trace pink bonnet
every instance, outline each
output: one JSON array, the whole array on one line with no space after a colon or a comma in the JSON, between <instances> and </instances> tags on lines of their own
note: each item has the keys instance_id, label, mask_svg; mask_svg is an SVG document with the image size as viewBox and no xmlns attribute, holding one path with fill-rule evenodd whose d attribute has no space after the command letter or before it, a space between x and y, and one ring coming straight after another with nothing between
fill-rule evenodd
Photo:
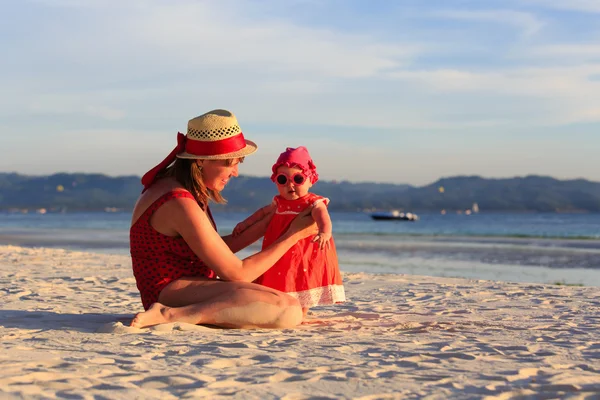
<instances>
[{"instance_id":1,"label":"pink bonnet","mask_svg":"<svg viewBox=\"0 0 600 400\"><path fill-rule=\"evenodd\" d=\"M281 166L285 166L291 168L295 167L300 168L307 177L314 185L318 180L318 175L316 171L316 167L311 158L306 147L302 146L295 148L288 147L283 153L282 152L273 166L271 180L275 181L277 173L277 169Z\"/></svg>"}]
</instances>

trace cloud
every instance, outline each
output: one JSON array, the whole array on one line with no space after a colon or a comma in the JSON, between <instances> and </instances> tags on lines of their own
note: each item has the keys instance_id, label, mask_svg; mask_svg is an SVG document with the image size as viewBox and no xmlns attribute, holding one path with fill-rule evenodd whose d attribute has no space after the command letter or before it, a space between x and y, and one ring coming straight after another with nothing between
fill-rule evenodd
<instances>
[{"instance_id":1,"label":"cloud","mask_svg":"<svg viewBox=\"0 0 600 400\"><path fill-rule=\"evenodd\" d=\"M25 129L70 143L95 134L77 130L82 127L106 128L106 137L128 150L114 149L115 158L129 156L137 140L128 141L123 135L138 137L134 132L155 132L165 143L144 136L143 163L124 161L107 167L105 157L84 158L61 149L53 154L75 169L109 168L140 173L170 149L177 129L184 130L187 119L213 108L229 108L237 114L245 131L266 150L271 143L277 145L254 171L260 175L282 148L299 138L314 147L344 142L343 155L320 163L329 176L404 181L393 168L380 173L385 160L396 160L391 148L409 149L402 159L435 177L448 165L456 165L456 171L476 170L495 149L482 149L483 156L467 154L473 138L456 139L463 149L446 140L467 132L478 140L492 140L519 132L519 138L506 143L518 148L518 141L553 126L568 135L566 124L600 122L600 76L599 42L586 33L596 30L590 20L578 14L547 12L564 4L593 11L595 3L515 0L491 3L467 0L439 9L441 2L378 3L346 2L309 0L199 1L38 0L27 2L11 2L10 23L3 26L4 61L0 67L0 82L4 95L0 100L0 115L5 133ZM493 159L500 172L508 149ZM43 156L38 167L45 168L56 160ZM93 146L109 150L113 142L106 141ZM432 162L419 161L434 152L437 158ZM13 146L6 153L19 154L18 148ZM44 148L56 142L39 141ZM21 161L7 158L4 165ZM370 163L357 165L356 157ZM437 154L434 150L441 143L445 144ZM583 28L573 34L573 25ZM576 41L585 34L586 43Z\"/></svg>"},{"instance_id":2,"label":"cloud","mask_svg":"<svg viewBox=\"0 0 600 400\"><path fill-rule=\"evenodd\" d=\"M381 43L366 35L334 32L328 29L304 27L285 21L244 21L231 14L227 29L223 29L223 20L216 19L215 10L195 5L190 5L180 9L172 8L158 9L135 22L131 28L137 30L148 45L153 45L160 54L168 54L179 62L201 66L234 66L274 73L307 74L343 78L352 78L376 76L383 71L397 67L413 56L418 50L415 45L389 44Z\"/></svg>"},{"instance_id":3,"label":"cloud","mask_svg":"<svg viewBox=\"0 0 600 400\"><path fill-rule=\"evenodd\" d=\"M48 171L79 172L100 172L117 175L132 174L141 174L163 159L176 144L175 133L167 135L163 132L120 129L76 129L68 128L52 130L50 135L46 130L43 135L36 136L25 127L11 129L13 137L3 139L0 143L5 153L19 155L14 159L4 158L0 160L0 171L19 171L31 174L44 174ZM24 150L28 156L24 157Z\"/></svg>"},{"instance_id":4,"label":"cloud","mask_svg":"<svg viewBox=\"0 0 600 400\"><path fill-rule=\"evenodd\" d=\"M551 8L563 10L578 11L582 12L599 13L600 11L600 1L596 0L521 0L521 2L527 5L536 5Z\"/></svg>"},{"instance_id":5,"label":"cloud","mask_svg":"<svg viewBox=\"0 0 600 400\"><path fill-rule=\"evenodd\" d=\"M531 36L541 30L545 24L537 17L531 13L509 10L480 10L476 11L468 10L443 10L433 13L434 16L438 16L444 18L457 20L477 22L490 22L513 26L519 28L525 36Z\"/></svg>"},{"instance_id":6,"label":"cloud","mask_svg":"<svg viewBox=\"0 0 600 400\"><path fill-rule=\"evenodd\" d=\"M417 80L438 90L446 91L467 92L471 91L513 95L544 97L551 95L566 96L577 96L587 94L593 94L597 91L599 83L589 79L600 72L600 63L571 67L523 67L501 70L483 71L483 72L453 69L419 70L415 71L409 70L399 71L390 74L393 78L407 80Z\"/></svg>"},{"instance_id":7,"label":"cloud","mask_svg":"<svg viewBox=\"0 0 600 400\"><path fill-rule=\"evenodd\" d=\"M600 74L600 63L577 66L553 67L522 67L502 70L484 71L475 71L452 69L441 69L412 71L408 70L395 72L390 75L397 79L409 82L419 82L434 91L444 93L474 93L511 98L533 98L537 103L537 110L529 110L528 115L514 114L523 123L546 124L565 124L581 122L600 121L599 117L593 110L597 109L592 105L600 105L600 81L594 78Z\"/></svg>"},{"instance_id":8,"label":"cloud","mask_svg":"<svg viewBox=\"0 0 600 400\"><path fill-rule=\"evenodd\" d=\"M229 100L250 97L255 104L257 95L276 104L280 96L307 95L316 96L324 91L329 92L344 80L361 80L380 77L387 71L409 64L422 51L417 44L387 43L367 33L353 33L300 25L289 20L265 16L251 19L246 15L252 11L252 3L232 1L215 2L174 1L167 4L159 2L42 1L36 0L37 4L65 9L77 17L71 25L40 17L34 37L21 38L29 52L24 54L15 47L11 49L14 70L0 79L10 87L11 98L0 113L13 113L22 110L43 114L85 113L107 119L121 119L128 113L125 109L160 98L176 98L173 104L197 97ZM30 89L30 95L25 95L24 85ZM20 78L20 85L10 82Z\"/></svg>"},{"instance_id":9,"label":"cloud","mask_svg":"<svg viewBox=\"0 0 600 400\"><path fill-rule=\"evenodd\" d=\"M219 3L207 2L175 1L168 4L156 2L137 2L119 3L118 13L110 1L100 10L94 9L95 16L79 27L75 36L69 27L51 27L55 36L51 41L62 45L54 48L60 56L78 60L82 67L92 69L100 62L112 61L119 68L130 66L142 67L141 74L148 70L156 72L163 68L191 71L196 68L246 69L265 73L312 74L331 77L352 78L374 76L385 70L398 67L418 53L420 48L413 44L388 44L364 34L342 33L332 29L301 26L290 21L265 17L250 20L245 17L245 10L253 7L251 2L224 1ZM111 19L111 28L107 29L107 21ZM102 6L98 3L91 2L97 8Z\"/></svg>"},{"instance_id":10,"label":"cloud","mask_svg":"<svg viewBox=\"0 0 600 400\"><path fill-rule=\"evenodd\" d=\"M48 96L38 96L30 101L28 109L32 114L72 115L77 114L82 117L86 116L99 118L104 120L113 121L120 120L125 117L126 112L112 107L97 104L93 104L95 101L84 96L74 95L76 96L62 95L50 95Z\"/></svg>"},{"instance_id":11,"label":"cloud","mask_svg":"<svg viewBox=\"0 0 600 400\"><path fill-rule=\"evenodd\" d=\"M530 57L543 58L551 58L558 62L574 64L578 63L591 61L600 62L600 42L595 43L583 44L574 44L570 43L560 44L554 44L542 45L537 47L533 47L529 53Z\"/></svg>"},{"instance_id":12,"label":"cloud","mask_svg":"<svg viewBox=\"0 0 600 400\"><path fill-rule=\"evenodd\" d=\"M91 8L102 7L103 3L107 3L100 0L25 0L26 2L31 3L35 5L40 5L48 7L57 8Z\"/></svg>"}]
</instances>

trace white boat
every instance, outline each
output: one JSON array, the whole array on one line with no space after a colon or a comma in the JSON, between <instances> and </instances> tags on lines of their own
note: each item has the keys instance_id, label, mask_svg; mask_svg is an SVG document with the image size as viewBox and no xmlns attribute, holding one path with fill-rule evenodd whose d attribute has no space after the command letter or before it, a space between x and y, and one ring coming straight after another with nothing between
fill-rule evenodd
<instances>
[{"instance_id":1,"label":"white boat","mask_svg":"<svg viewBox=\"0 0 600 400\"><path fill-rule=\"evenodd\" d=\"M406 213L396 210L385 212L375 212L371 214L371 218L375 220L389 220L410 221L416 221L420 218L416 214L412 213Z\"/></svg>"}]
</instances>

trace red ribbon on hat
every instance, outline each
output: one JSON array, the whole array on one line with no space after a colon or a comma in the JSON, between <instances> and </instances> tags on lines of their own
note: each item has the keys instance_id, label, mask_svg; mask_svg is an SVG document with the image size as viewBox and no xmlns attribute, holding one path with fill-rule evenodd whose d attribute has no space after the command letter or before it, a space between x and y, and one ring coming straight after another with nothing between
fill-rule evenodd
<instances>
[{"instance_id":1,"label":"red ribbon on hat","mask_svg":"<svg viewBox=\"0 0 600 400\"><path fill-rule=\"evenodd\" d=\"M240 133L232 137L225 139L214 141L207 141L187 140L185 144L185 151L190 154L208 156L225 154L235 152L243 149L246 145L245 139L242 133Z\"/></svg>"},{"instance_id":2,"label":"red ribbon on hat","mask_svg":"<svg viewBox=\"0 0 600 400\"><path fill-rule=\"evenodd\" d=\"M160 163L144 174L141 181L144 187L142 193L153 183L158 173L169 166L176 158L177 154L185 150L186 144L186 136L178 131L177 138L177 145L169 155Z\"/></svg>"},{"instance_id":3,"label":"red ribbon on hat","mask_svg":"<svg viewBox=\"0 0 600 400\"><path fill-rule=\"evenodd\" d=\"M176 158L177 154L184 152L195 155L207 156L220 155L235 152L242 149L246 146L245 138L241 132L235 136L225 139L211 142L207 141L188 140L184 134L178 132L177 139L177 145L169 155L164 160L149 171L144 174L141 181L144 187L143 193L154 181L159 172L168 167Z\"/></svg>"}]
</instances>

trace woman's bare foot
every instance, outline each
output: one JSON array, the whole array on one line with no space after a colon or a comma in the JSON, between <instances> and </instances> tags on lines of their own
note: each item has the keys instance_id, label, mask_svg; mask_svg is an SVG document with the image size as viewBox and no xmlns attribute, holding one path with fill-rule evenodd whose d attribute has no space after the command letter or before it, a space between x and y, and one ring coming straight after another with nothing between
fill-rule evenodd
<instances>
[{"instance_id":1,"label":"woman's bare foot","mask_svg":"<svg viewBox=\"0 0 600 400\"><path fill-rule=\"evenodd\" d=\"M155 325L169 322L166 316L169 309L170 308L162 304L157 302L153 303L147 311L136 314L132 321L130 325L132 327L139 328L139 329Z\"/></svg>"}]
</instances>

